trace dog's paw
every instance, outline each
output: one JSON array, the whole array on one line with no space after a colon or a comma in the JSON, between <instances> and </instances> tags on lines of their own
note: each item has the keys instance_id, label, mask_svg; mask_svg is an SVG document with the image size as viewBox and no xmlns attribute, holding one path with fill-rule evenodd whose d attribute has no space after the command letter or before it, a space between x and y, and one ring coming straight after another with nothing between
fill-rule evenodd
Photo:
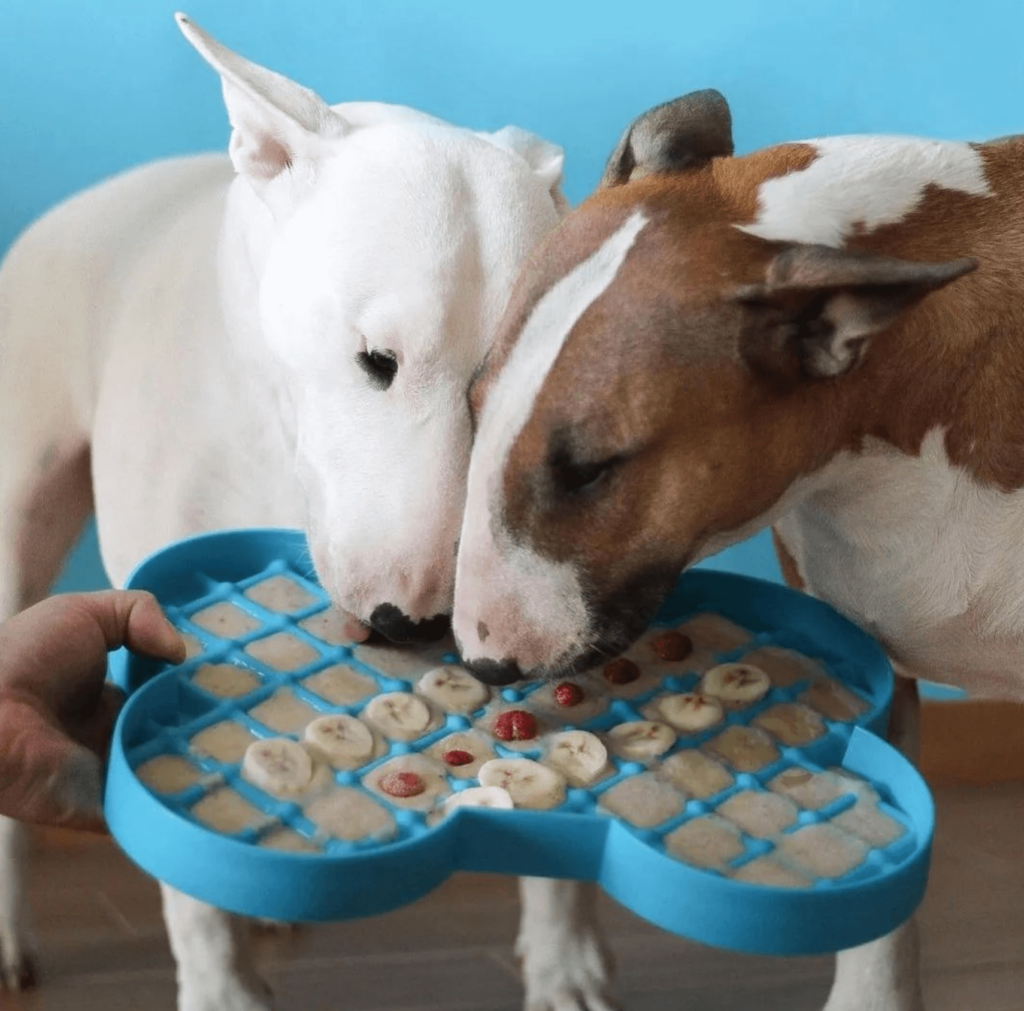
<instances>
[{"instance_id":1,"label":"dog's paw","mask_svg":"<svg viewBox=\"0 0 1024 1011\"><path fill-rule=\"evenodd\" d=\"M832 993L823 1011L927 1011L919 987L906 992L902 990L882 992L870 989L859 995L846 992Z\"/></svg>"},{"instance_id":2,"label":"dog's paw","mask_svg":"<svg viewBox=\"0 0 1024 1011\"><path fill-rule=\"evenodd\" d=\"M222 985L214 987L189 987L183 986L179 992L178 1011L274 1011L274 1003L271 989L259 980L248 987L232 980L224 980Z\"/></svg>"},{"instance_id":3,"label":"dog's paw","mask_svg":"<svg viewBox=\"0 0 1024 1011\"><path fill-rule=\"evenodd\" d=\"M895 980L887 979L881 972L856 986L848 975L836 980L823 1011L926 1011L919 980L914 974Z\"/></svg>"},{"instance_id":4,"label":"dog's paw","mask_svg":"<svg viewBox=\"0 0 1024 1011\"><path fill-rule=\"evenodd\" d=\"M560 935L556 943L539 943L536 937L531 944L520 938L515 951L521 960L525 990L524 1011L620 1011L621 1006L613 992L611 981L613 964L610 954L594 933L587 933Z\"/></svg>"},{"instance_id":5,"label":"dog's paw","mask_svg":"<svg viewBox=\"0 0 1024 1011\"><path fill-rule=\"evenodd\" d=\"M0 928L0 990L22 991L34 988L39 983L34 956L29 942L15 930Z\"/></svg>"},{"instance_id":6,"label":"dog's paw","mask_svg":"<svg viewBox=\"0 0 1024 1011\"><path fill-rule=\"evenodd\" d=\"M23 955L15 959L9 960L5 955L0 966L0 979L2 983L1 989L12 991L23 991L33 989L38 985L38 976L35 961L31 955Z\"/></svg>"}]
</instances>

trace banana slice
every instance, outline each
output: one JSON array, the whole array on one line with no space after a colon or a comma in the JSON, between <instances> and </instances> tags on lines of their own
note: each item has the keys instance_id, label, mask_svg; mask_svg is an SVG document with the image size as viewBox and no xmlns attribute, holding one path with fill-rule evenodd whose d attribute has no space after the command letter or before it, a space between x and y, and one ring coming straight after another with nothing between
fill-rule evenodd
<instances>
[{"instance_id":1,"label":"banana slice","mask_svg":"<svg viewBox=\"0 0 1024 1011\"><path fill-rule=\"evenodd\" d=\"M444 813L448 814L459 807L478 807L496 809L510 809L514 807L512 797L506 789L496 786L482 786L469 788L454 794L446 799L443 805Z\"/></svg>"},{"instance_id":2,"label":"banana slice","mask_svg":"<svg viewBox=\"0 0 1024 1011\"><path fill-rule=\"evenodd\" d=\"M716 699L692 692L669 695L656 702L657 713L676 729L687 732L698 732L715 725L723 719L724 714L722 706Z\"/></svg>"},{"instance_id":3,"label":"banana slice","mask_svg":"<svg viewBox=\"0 0 1024 1011\"><path fill-rule=\"evenodd\" d=\"M490 699L490 692L488 688L466 671L459 667L447 665L435 668L424 675L416 685L416 690L445 710L460 713L471 713L485 704Z\"/></svg>"},{"instance_id":4,"label":"banana slice","mask_svg":"<svg viewBox=\"0 0 1024 1011\"><path fill-rule=\"evenodd\" d=\"M593 734L583 730L574 730L557 734L551 737L546 761L575 785L582 786L589 785L595 782L607 768L607 750L599 738Z\"/></svg>"},{"instance_id":5,"label":"banana slice","mask_svg":"<svg viewBox=\"0 0 1024 1011\"><path fill-rule=\"evenodd\" d=\"M259 788L276 795L300 793L310 785L313 777L313 764L310 754L298 743L286 738L271 738L255 742L248 747L243 758L242 769L243 776Z\"/></svg>"},{"instance_id":6,"label":"banana slice","mask_svg":"<svg viewBox=\"0 0 1024 1011\"><path fill-rule=\"evenodd\" d=\"M432 720L432 715L427 705L415 695L405 692L392 692L376 696L366 705L365 714L386 736L399 740L408 741L420 736L428 727Z\"/></svg>"},{"instance_id":7,"label":"banana slice","mask_svg":"<svg viewBox=\"0 0 1024 1011\"><path fill-rule=\"evenodd\" d=\"M728 706L741 706L748 705L759 700L765 696L771 687L771 681L767 673L754 665L745 663L730 663L719 665L708 670L702 679L701 688L704 694L716 697Z\"/></svg>"},{"instance_id":8,"label":"banana slice","mask_svg":"<svg viewBox=\"0 0 1024 1011\"><path fill-rule=\"evenodd\" d=\"M306 742L335 767L352 768L369 759L373 752L375 743L372 733L368 727L355 717L343 713L318 718L306 726L304 735Z\"/></svg>"},{"instance_id":9,"label":"banana slice","mask_svg":"<svg viewBox=\"0 0 1024 1011\"><path fill-rule=\"evenodd\" d=\"M493 759L482 766L478 777L482 786L495 786L507 790L515 807L546 810L557 806L565 800L565 780L558 772L529 759Z\"/></svg>"},{"instance_id":10,"label":"banana slice","mask_svg":"<svg viewBox=\"0 0 1024 1011\"><path fill-rule=\"evenodd\" d=\"M665 724L656 721L644 720L620 724L612 728L608 733L608 739L614 753L621 757L629 760L642 761L660 756L672 747L676 739L674 732Z\"/></svg>"}]
</instances>

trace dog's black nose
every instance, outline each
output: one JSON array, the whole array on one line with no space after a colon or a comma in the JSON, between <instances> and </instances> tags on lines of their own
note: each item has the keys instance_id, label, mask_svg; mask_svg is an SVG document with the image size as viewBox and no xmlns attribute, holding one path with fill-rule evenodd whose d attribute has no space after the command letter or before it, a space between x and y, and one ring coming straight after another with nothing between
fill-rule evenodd
<instances>
[{"instance_id":1,"label":"dog's black nose","mask_svg":"<svg viewBox=\"0 0 1024 1011\"><path fill-rule=\"evenodd\" d=\"M521 670L516 662L507 660L497 661L486 659L467 661L466 665L474 676L483 683L495 687L507 685L520 680L522 676Z\"/></svg>"},{"instance_id":2,"label":"dog's black nose","mask_svg":"<svg viewBox=\"0 0 1024 1011\"><path fill-rule=\"evenodd\" d=\"M394 605L389 603L377 605L370 616L370 626L392 642L398 644L434 642L442 638L447 632L450 626L450 618L446 615L441 615L415 622Z\"/></svg>"}]
</instances>

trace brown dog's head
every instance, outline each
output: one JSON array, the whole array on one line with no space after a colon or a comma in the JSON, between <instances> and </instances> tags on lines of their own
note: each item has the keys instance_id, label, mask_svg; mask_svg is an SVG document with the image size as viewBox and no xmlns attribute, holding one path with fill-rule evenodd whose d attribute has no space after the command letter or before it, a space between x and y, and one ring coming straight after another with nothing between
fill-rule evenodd
<instances>
[{"instance_id":1,"label":"brown dog's head","mask_svg":"<svg viewBox=\"0 0 1024 1011\"><path fill-rule=\"evenodd\" d=\"M864 222L886 211L871 205L859 221L843 225L838 211L801 227L838 229L840 241L790 241L773 236L763 202L765 185L803 175L811 191L827 189L808 169L840 148L839 142L782 146L733 159L729 109L718 92L701 92L653 109L630 127L608 162L601 188L565 220L536 252L520 277L492 352L470 391L476 431L457 569L454 626L464 658L482 680L503 684L521 677L560 677L621 651L646 627L684 566L754 532L785 507L797 487L861 435L853 419L863 416L865 384L859 380L872 337L899 324L925 296L973 268L974 261L914 263L872 250ZM963 172L969 174L971 149L962 144ZM857 249L842 248L851 233L864 240ZM921 191L932 181L921 166Z\"/></svg>"}]
</instances>

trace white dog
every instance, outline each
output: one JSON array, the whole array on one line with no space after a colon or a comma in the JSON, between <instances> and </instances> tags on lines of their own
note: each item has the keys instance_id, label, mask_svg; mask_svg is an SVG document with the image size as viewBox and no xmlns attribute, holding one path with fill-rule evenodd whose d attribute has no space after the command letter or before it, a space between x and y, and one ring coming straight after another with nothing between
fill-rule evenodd
<instances>
[{"instance_id":1,"label":"white dog","mask_svg":"<svg viewBox=\"0 0 1024 1011\"><path fill-rule=\"evenodd\" d=\"M0 277L0 618L45 595L94 504L106 573L118 586L142 556L176 538L212 528L274 524L305 527L319 576L359 638L372 626L398 642L435 632L433 618L451 611L455 560L472 432L465 390L482 359L523 256L560 220L562 151L516 127L480 135L405 108L363 103L330 107L313 93L226 50L182 16L184 36L220 74L232 129L229 155L174 159L140 168L73 198L41 220L10 250ZM248 966L239 929L227 915L165 889L165 912L179 969L180 1006L188 1011L252 1011L269 1007L265 989ZM31 979L31 948L20 891L15 824L0 825L0 944L4 979L15 988Z\"/></svg>"}]
</instances>

